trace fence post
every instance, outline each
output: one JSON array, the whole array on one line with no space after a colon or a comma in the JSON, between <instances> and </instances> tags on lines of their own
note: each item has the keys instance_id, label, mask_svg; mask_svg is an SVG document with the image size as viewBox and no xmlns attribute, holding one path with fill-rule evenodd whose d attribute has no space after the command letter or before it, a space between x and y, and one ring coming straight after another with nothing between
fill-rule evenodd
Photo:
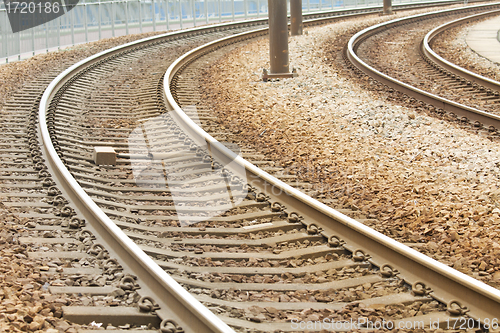
<instances>
[{"instance_id":1,"label":"fence post","mask_svg":"<svg viewBox=\"0 0 500 333\"><path fill-rule=\"evenodd\" d=\"M19 48L18 59L19 62L21 59L21 40L20 35L21 37L21 32L17 32L17 44ZM21 26L21 16L19 16L19 26Z\"/></svg>"},{"instance_id":2,"label":"fence post","mask_svg":"<svg viewBox=\"0 0 500 333\"><path fill-rule=\"evenodd\" d=\"M169 28L169 0L165 0L166 6L165 12L166 18L166 29L168 32Z\"/></svg>"},{"instance_id":3,"label":"fence post","mask_svg":"<svg viewBox=\"0 0 500 333\"><path fill-rule=\"evenodd\" d=\"M88 42L88 25L87 8L87 4L84 4L84 18L85 34L85 42Z\"/></svg>"},{"instance_id":4,"label":"fence post","mask_svg":"<svg viewBox=\"0 0 500 333\"><path fill-rule=\"evenodd\" d=\"M128 17L129 19L128 11L128 1L125 1L125 12L126 16L125 20L126 30L126 35L129 35L129 27L128 20L129 22Z\"/></svg>"},{"instance_id":5,"label":"fence post","mask_svg":"<svg viewBox=\"0 0 500 333\"><path fill-rule=\"evenodd\" d=\"M48 54L49 46L49 40L48 31L49 29L48 22L45 23L45 29L46 41L45 45L46 43L46 51Z\"/></svg>"},{"instance_id":6,"label":"fence post","mask_svg":"<svg viewBox=\"0 0 500 333\"><path fill-rule=\"evenodd\" d=\"M72 41L72 45L75 45L74 28L75 23L75 19L74 10L71 10L71 33ZM73 7L73 9L76 9L76 7Z\"/></svg>"},{"instance_id":7,"label":"fence post","mask_svg":"<svg viewBox=\"0 0 500 333\"><path fill-rule=\"evenodd\" d=\"M35 32L34 34L35 29L34 20L35 22L34 14L33 16L33 27L31 29L31 42L32 52L32 56L36 55L35 54Z\"/></svg>"},{"instance_id":8,"label":"fence post","mask_svg":"<svg viewBox=\"0 0 500 333\"><path fill-rule=\"evenodd\" d=\"M153 27L153 31L156 31L156 11L155 0L152 0L152 17Z\"/></svg>"},{"instance_id":9,"label":"fence post","mask_svg":"<svg viewBox=\"0 0 500 333\"><path fill-rule=\"evenodd\" d=\"M31 40L32 50L32 54L34 57L35 53L35 27L34 25L31 29L31 36L32 42ZM34 20L34 15L33 18Z\"/></svg>"},{"instance_id":10,"label":"fence post","mask_svg":"<svg viewBox=\"0 0 500 333\"><path fill-rule=\"evenodd\" d=\"M219 24L221 21L221 0L218 0L218 6L219 20Z\"/></svg>"},{"instance_id":11,"label":"fence post","mask_svg":"<svg viewBox=\"0 0 500 333\"><path fill-rule=\"evenodd\" d=\"M138 0L139 6L139 21L140 33L142 33L143 32L142 23L143 18L142 13L142 7L141 0Z\"/></svg>"},{"instance_id":12,"label":"fence post","mask_svg":"<svg viewBox=\"0 0 500 333\"><path fill-rule=\"evenodd\" d=\"M235 0L232 0L232 19L234 22L235 18Z\"/></svg>"},{"instance_id":13,"label":"fence post","mask_svg":"<svg viewBox=\"0 0 500 333\"><path fill-rule=\"evenodd\" d=\"M244 16L245 20L247 19L248 9L248 5L247 0L244 0Z\"/></svg>"},{"instance_id":14,"label":"fence post","mask_svg":"<svg viewBox=\"0 0 500 333\"><path fill-rule=\"evenodd\" d=\"M61 46L60 38L61 22L61 17L59 16L57 20L57 46L59 51L60 49L60 44Z\"/></svg>"},{"instance_id":15,"label":"fence post","mask_svg":"<svg viewBox=\"0 0 500 333\"><path fill-rule=\"evenodd\" d=\"M3 20L4 24L4 27L2 31L2 44L4 45L5 49L6 63L8 63L9 55L9 44L7 38L7 33L6 33L8 26L8 20L6 12L5 13L5 19Z\"/></svg>"},{"instance_id":16,"label":"fence post","mask_svg":"<svg viewBox=\"0 0 500 333\"><path fill-rule=\"evenodd\" d=\"M183 27L182 14L182 0L179 0L179 15L180 25L180 29L184 28Z\"/></svg>"},{"instance_id":17,"label":"fence post","mask_svg":"<svg viewBox=\"0 0 500 333\"><path fill-rule=\"evenodd\" d=\"M193 26L196 26L196 14L195 1L193 0L189 1L191 2L193 22Z\"/></svg>"},{"instance_id":18,"label":"fence post","mask_svg":"<svg viewBox=\"0 0 500 333\"><path fill-rule=\"evenodd\" d=\"M116 4L115 1L112 1L111 4L111 17L112 33L112 37L115 37L115 4Z\"/></svg>"},{"instance_id":19,"label":"fence post","mask_svg":"<svg viewBox=\"0 0 500 333\"><path fill-rule=\"evenodd\" d=\"M205 0L204 3L205 14L206 20L206 24L209 24L208 9L208 0Z\"/></svg>"},{"instance_id":20,"label":"fence post","mask_svg":"<svg viewBox=\"0 0 500 333\"><path fill-rule=\"evenodd\" d=\"M100 41L102 37L101 32L101 3L99 2L97 3L98 9L98 38Z\"/></svg>"}]
</instances>

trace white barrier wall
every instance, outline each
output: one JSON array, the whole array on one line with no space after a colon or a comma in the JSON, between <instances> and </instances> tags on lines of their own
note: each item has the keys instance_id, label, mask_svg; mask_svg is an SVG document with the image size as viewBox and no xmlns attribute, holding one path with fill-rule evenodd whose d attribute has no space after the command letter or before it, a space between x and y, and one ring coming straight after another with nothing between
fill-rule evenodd
<instances>
[{"instance_id":1,"label":"white barrier wall","mask_svg":"<svg viewBox=\"0 0 500 333\"><path fill-rule=\"evenodd\" d=\"M16 33L12 32L3 2L0 2L0 64L28 57L37 53L46 52L64 47L106 38L146 32L172 30L219 22L262 17L267 17L267 0L142 0L91 2L81 0L74 9L50 22ZM304 13L362 6L382 6L382 0L303 0L303 9ZM392 2L397 3L403 0L397 1Z\"/></svg>"}]
</instances>

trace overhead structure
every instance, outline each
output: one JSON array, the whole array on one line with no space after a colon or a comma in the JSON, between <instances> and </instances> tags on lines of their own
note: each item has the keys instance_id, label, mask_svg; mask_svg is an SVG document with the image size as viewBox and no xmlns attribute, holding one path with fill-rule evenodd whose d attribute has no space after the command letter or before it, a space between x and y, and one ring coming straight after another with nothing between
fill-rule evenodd
<instances>
[{"instance_id":1,"label":"overhead structure","mask_svg":"<svg viewBox=\"0 0 500 333\"><path fill-rule=\"evenodd\" d=\"M288 37L287 6L287 0L268 0L269 22L270 61L270 72L264 69L263 74L263 80L266 81L269 79L278 78L290 78L297 75L294 73L290 73L289 68Z\"/></svg>"},{"instance_id":2,"label":"overhead structure","mask_svg":"<svg viewBox=\"0 0 500 333\"><path fill-rule=\"evenodd\" d=\"M383 0L383 14L385 15L389 15L393 13L392 10L392 0Z\"/></svg>"},{"instance_id":3,"label":"overhead structure","mask_svg":"<svg viewBox=\"0 0 500 333\"><path fill-rule=\"evenodd\" d=\"M291 28L291 34L292 36L301 35L303 34L303 27L302 6L302 0L290 0L290 4Z\"/></svg>"}]
</instances>

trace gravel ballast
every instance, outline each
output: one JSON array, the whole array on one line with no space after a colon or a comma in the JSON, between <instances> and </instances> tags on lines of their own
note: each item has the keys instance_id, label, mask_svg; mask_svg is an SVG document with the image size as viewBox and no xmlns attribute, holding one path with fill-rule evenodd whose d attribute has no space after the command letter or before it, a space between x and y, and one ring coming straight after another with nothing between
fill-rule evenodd
<instances>
[{"instance_id":1,"label":"gravel ballast","mask_svg":"<svg viewBox=\"0 0 500 333\"><path fill-rule=\"evenodd\" d=\"M209 96L218 96L218 110L226 126L241 133L242 137L259 146L268 145L268 155L281 162L292 173L303 171L323 189L324 195L361 209L367 216L378 217L382 224L371 226L399 240L422 244L421 251L496 286L496 281L500 280L498 252L498 227L500 211L497 207L499 191L494 174L498 174L498 145L470 134L449 124L397 105L393 105L341 77L338 72L322 61L325 57L321 50L331 34L348 29L350 23L340 23L310 30L310 35L291 38L291 64L299 70L299 78L263 84L259 79L263 67L269 67L265 40L241 49L213 68L211 82L217 83L207 91ZM0 204L0 332L75 332L82 327L58 318L60 306L77 302L88 303L87 299L76 300L70 297L49 295L47 288L58 276L43 276L39 268L40 264L26 257L29 247L19 244L18 237L30 235L26 227L27 221L17 216L16 212ZM31 58L27 60L0 66L0 112L8 99L25 85L56 66L63 69L84 58L108 48L151 35L144 34L109 39Z\"/></svg>"},{"instance_id":2,"label":"gravel ballast","mask_svg":"<svg viewBox=\"0 0 500 333\"><path fill-rule=\"evenodd\" d=\"M73 304L92 304L97 305L103 296L93 297L73 295L51 295L47 288L52 285L59 285L58 274L47 274L44 267L59 267L63 265L55 260L33 260L28 257L28 252L37 250L35 246L23 244L19 241L19 237L32 236L32 232L28 229L30 220L19 216L18 211L0 203L0 332L22 332L75 333L81 328L98 330L98 326L84 326L73 324L61 318L62 314L61 307ZM4 106L15 93L21 92L25 86L32 82L34 86L37 79L55 73L61 72L66 68L79 61L94 54L115 46L153 35L158 33L147 33L102 40L97 42L77 46L61 51L38 55L23 61L0 65L0 114L5 115ZM0 196L11 191L5 184L0 190Z\"/></svg>"},{"instance_id":3,"label":"gravel ballast","mask_svg":"<svg viewBox=\"0 0 500 333\"><path fill-rule=\"evenodd\" d=\"M368 224L376 230L405 243L442 262L496 287L500 281L500 247L498 234L500 219L498 178L500 157L500 146L489 139L469 132L448 121L429 116L423 111L392 102L390 94L363 89L369 82L363 79L354 79L343 76L345 70L329 59L325 50L330 48L336 37L377 23L388 18L373 16L309 29L305 35L290 38L290 63L300 74L297 78L264 83L260 78L263 68L269 68L268 40L264 39L245 46L226 56L208 70L203 88L206 100L213 100L213 106L221 125L240 135L241 141L256 147L294 174L302 174L304 178L314 182L319 190L318 198L328 199L361 211L369 218L376 218L377 222Z\"/></svg>"}]
</instances>

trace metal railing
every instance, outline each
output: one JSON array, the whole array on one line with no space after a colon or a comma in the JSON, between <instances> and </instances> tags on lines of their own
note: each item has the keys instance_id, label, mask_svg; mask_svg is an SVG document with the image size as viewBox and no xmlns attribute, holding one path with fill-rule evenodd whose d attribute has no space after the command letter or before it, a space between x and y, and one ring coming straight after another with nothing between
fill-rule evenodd
<instances>
[{"instance_id":1,"label":"metal railing","mask_svg":"<svg viewBox=\"0 0 500 333\"><path fill-rule=\"evenodd\" d=\"M44 24L13 34L3 3L0 9L0 63L23 59L39 53L47 52L65 47L107 38L146 32L172 30L220 22L264 17L268 15L268 0L136 0L122 1L88 2L83 1L66 14ZM382 6L382 0L303 0L303 9L304 13L344 8L375 6ZM393 0L394 3L400 3L404 0Z\"/></svg>"}]
</instances>

